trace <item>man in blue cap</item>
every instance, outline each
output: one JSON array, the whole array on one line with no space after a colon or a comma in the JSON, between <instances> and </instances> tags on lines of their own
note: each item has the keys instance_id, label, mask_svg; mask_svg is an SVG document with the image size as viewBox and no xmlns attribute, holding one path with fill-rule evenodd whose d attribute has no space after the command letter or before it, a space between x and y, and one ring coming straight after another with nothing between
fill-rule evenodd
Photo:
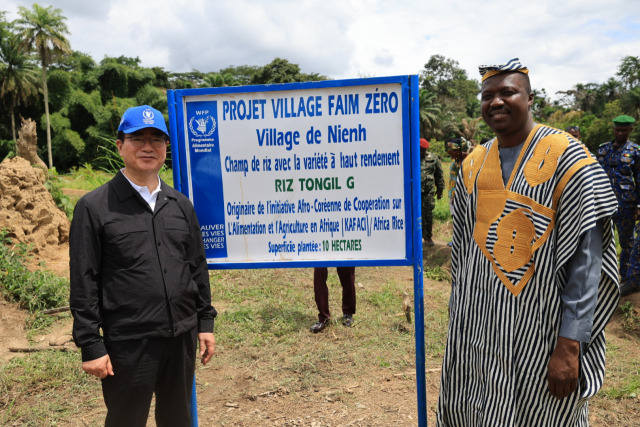
<instances>
[{"instance_id":1,"label":"man in blue cap","mask_svg":"<svg viewBox=\"0 0 640 427\"><path fill-rule=\"evenodd\" d=\"M618 234L621 250L620 259L621 295L625 296L640 290L640 235L634 240L634 229L640 217L640 147L628 139L633 128L634 118L626 115L621 115L613 119L613 127L614 139L599 146L597 154L597 159L609 177L614 192L618 201L618 210L613 218Z\"/></svg>"},{"instance_id":2,"label":"man in blue cap","mask_svg":"<svg viewBox=\"0 0 640 427\"><path fill-rule=\"evenodd\" d=\"M87 373L102 379L103 396L107 409L105 426L146 426L152 395L156 396L155 418L158 426L191 426L191 394L194 377L196 347L199 342L201 362L205 365L213 355L215 344L213 329L216 310L212 307L207 265L198 221L191 202L160 179L158 174L165 161L169 138L162 112L144 105L127 109L118 128L117 147L125 165L112 180L81 198L75 208L70 234L70 307L74 318L73 337L82 354L82 369Z\"/></svg>"},{"instance_id":3,"label":"man in blue cap","mask_svg":"<svg viewBox=\"0 0 640 427\"><path fill-rule=\"evenodd\" d=\"M452 281L447 342L443 361L437 417L437 426L587 426L589 421L588 401L603 384L605 351L604 328L618 303L618 276L611 218L616 208L616 200L603 170L582 144L562 131L534 122L531 110L534 99L527 69L515 58L504 65L481 66L481 115L497 137L475 148L462 163L456 188L453 213Z\"/></svg>"}]
</instances>

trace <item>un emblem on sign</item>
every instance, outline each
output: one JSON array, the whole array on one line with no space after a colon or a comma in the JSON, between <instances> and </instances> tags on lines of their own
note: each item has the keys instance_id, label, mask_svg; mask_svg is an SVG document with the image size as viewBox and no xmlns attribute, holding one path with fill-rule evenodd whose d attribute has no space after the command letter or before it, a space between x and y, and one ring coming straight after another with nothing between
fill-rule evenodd
<instances>
[{"instance_id":1,"label":"un emblem on sign","mask_svg":"<svg viewBox=\"0 0 640 427\"><path fill-rule=\"evenodd\" d=\"M190 119L189 124L189 129L192 134L196 137L207 137L212 135L215 130L216 126L216 121L212 116L208 116L197 118L195 116Z\"/></svg>"}]
</instances>

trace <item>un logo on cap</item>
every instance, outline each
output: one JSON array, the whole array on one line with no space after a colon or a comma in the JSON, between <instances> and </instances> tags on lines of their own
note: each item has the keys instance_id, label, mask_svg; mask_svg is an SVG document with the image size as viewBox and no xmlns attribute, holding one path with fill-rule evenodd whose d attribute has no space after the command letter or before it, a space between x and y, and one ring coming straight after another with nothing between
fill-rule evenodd
<instances>
[{"instance_id":1,"label":"un logo on cap","mask_svg":"<svg viewBox=\"0 0 640 427\"><path fill-rule=\"evenodd\" d=\"M144 110L143 110L142 114L143 118L143 122L146 124L153 124L154 122L154 114L152 110L148 108Z\"/></svg>"}]
</instances>

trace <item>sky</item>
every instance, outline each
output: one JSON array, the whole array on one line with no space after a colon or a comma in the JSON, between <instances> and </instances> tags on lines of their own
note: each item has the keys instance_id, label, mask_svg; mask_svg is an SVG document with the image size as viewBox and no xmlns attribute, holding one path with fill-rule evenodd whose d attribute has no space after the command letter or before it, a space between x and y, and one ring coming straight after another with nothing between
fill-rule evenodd
<instances>
[{"instance_id":1,"label":"sky","mask_svg":"<svg viewBox=\"0 0 640 427\"><path fill-rule=\"evenodd\" d=\"M624 56L640 56L640 0L466 0L436 1L414 0L148 0L42 0L39 5L59 8L67 19L71 49L89 54L97 63L106 56L140 57L142 67L160 66L171 72L201 71L214 72L229 66L251 65L264 66L278 56L299 65L303 73L317 73L336 79L419 74L432 55L440 55L458 62L471 78L479 79L478 65L501 64L516 56L529 68L532 87L538 90L545 89L549 97L557 99L556 91L569 90L577 83L602 83L615 75ZM32 7L33 1L0 0L0 10L6 11L8 20L18 18L18 6Z\"/></svg>"}]
</instances>

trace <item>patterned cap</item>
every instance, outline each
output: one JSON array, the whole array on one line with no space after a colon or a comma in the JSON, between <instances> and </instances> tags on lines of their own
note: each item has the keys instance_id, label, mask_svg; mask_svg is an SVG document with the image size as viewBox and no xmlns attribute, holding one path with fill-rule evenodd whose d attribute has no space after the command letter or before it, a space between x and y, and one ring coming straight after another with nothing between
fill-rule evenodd
<instances>
[{"instance_id":1,"label":"patterned cap","mask_svg":"<svg viewBox=\"0 0 640 427\"><path fill-rule=\"evenodd\" d=\"M481 79L483 82L487 79L498 74L508 72L512 72L516 71L524 74L528 74L529 70L519 62L519 58L513 58L505 64L497 65L483 65L479 66L479 71L482 78Z\"/></svg>"},{"instance_id":2,"label":"patterned cap","mask_svg":"<svg viewBox=\"0 0 640 427\"><path fill-rule=\"evenodd\" d=\"M615 125L625 126L629 126L635 122L635 120L633 117L626 115L620 115L612 120Z\"/></svg>"},{"instance_id":3,"label":"patterned cap","mask_svg":"<svg viewBox=\"0 0 640 427\"><path fill-rule=\"evenodd\" d=\"M463 137L459 137L446 142L446 151L449 151L460 150L464 152L467 152L469 148L469 144L467 140Z\"/></svg>"}]
</instances>

